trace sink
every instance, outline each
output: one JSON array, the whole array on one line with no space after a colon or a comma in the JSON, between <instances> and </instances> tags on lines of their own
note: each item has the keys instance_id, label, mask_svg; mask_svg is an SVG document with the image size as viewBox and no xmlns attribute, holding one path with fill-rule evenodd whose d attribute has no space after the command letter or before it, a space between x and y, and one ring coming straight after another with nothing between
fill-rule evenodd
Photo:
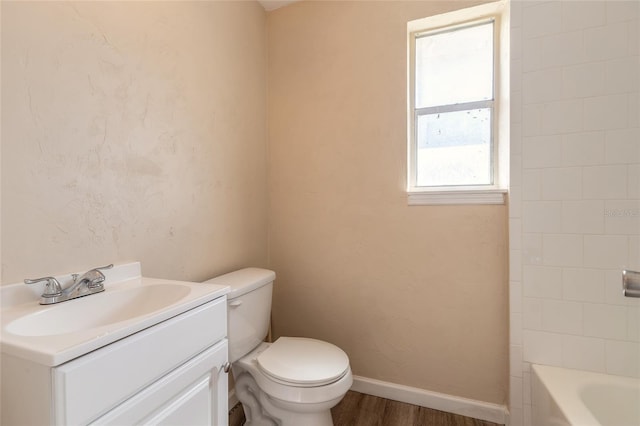
<instances>
[{"instance_id":1,"label":"sink","mask_svg":"<svg viewBox=\"0 0 640 426\"><path fill-rule=\"evenodd\" d=\"M190 288L180 284L157 284L149 286L132 288L111 292L104 292L61 303L52 307L23 316L10 322L5 328L7 332L22 336L40 336L57 335L76 332L87 329L109 325L152 313L178 301L190 293Z\"/></svg>"},{"instance_id":2,"label":"sink","mask_svg":"<svg viewBox=\"0 0 640 426\"><path fill-rule=\"evenodd\" d=\"M105 291L52 305L39 305L39 294L32 293L32 288L20 283L0 286L0 347L2 356L9 355L52 367L57 366L170 319L227 294L230 287L220 285L142 277L139 261L128 264L117 265L112 269L105 272ZM68 275L55 277L60 280L68 279Z\"/></svg>"}]
</instances>

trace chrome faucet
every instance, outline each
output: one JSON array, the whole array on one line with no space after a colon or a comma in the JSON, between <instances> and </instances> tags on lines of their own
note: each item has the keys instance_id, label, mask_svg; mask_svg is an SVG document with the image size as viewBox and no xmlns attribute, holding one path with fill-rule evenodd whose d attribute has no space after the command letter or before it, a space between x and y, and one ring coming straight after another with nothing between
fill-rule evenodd
<instances>
[{"instance_id":1,"label":"chrome faucet","mask_svg":"<svg viewBox=\"0 0 640 426\"><path fill-rule=\"evenodd\" d=\"M80 276L77 274L72 274L73 283L67 288L63 289L56 277L45 277L33 279L25 279L24 283L28 285L38 283L43 281L47 281L39 303L43 305L53 304L96 293L104 291L104 282L106 278L101 270L113 268L113 264L92 269Z\"/></svg>"}]
</instances>

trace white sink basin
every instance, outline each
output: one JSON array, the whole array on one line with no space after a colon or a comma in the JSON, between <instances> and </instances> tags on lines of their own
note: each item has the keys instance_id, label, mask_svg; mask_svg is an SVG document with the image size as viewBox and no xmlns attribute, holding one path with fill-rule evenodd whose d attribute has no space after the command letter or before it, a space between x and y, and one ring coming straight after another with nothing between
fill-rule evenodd
<instances>
[{"instance_id":1,"label":"white sink basin","mask_svg":"<svg viewBox=\"0 0 640 426\"><path fill-rule=\"evenodd\" d=\"M0 287L2 306L0 310L2 324L0 342L2 355L12 355L49 366L56 366L145 329L224 295L229 291L229 287L212 284L185 282L141 277L139 263L118 266L106 272L105 291L52 305L39 305L37 296L31 293L23 283Z\"/></svg>"},{"instance_id":2,"label":"white sink basin","mask_svg":"<svg viewBox=\"0 0 640 426\"><path fill-rule=\"evenodd\" d=\"M154 312L180 300L190 293L190 288L180 284L157 284L141 287L137 287L111 292L104 292L50 306L44 309L21 317L10 322L6 327L6 331L13 334L23 336L41 336L65 334L104 326L128 320Z\"/></svg>"}]
</instances>

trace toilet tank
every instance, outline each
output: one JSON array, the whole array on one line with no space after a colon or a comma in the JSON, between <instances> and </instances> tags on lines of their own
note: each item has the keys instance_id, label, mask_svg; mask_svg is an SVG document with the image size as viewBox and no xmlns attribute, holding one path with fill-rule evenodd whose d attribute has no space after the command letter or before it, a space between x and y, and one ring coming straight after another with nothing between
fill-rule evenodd
<instances>
[{"instance_id":1,"label":"toilet tank","mask_svg":"<svg viewBox=\"0 0 640 426\"><path fill-rule=\"evenodd\" d=\"M205 281L205 282L231 287L230 291L227 295L227 320L229 347L229 362L232 363L247 354L265 340L269 330L273 282L275 278L275 272L269 270L257 268L245 268Z\"/></svg>"}]
</instances>

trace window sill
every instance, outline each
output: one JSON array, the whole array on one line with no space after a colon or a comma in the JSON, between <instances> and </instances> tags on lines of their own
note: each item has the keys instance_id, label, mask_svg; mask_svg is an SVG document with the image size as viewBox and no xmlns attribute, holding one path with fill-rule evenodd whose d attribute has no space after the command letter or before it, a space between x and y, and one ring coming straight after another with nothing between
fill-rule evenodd
<instances>
[{"instance_id":1,"label":"window sill","mask_svg":"<svg viewBox=\"0 0 640 426\"><path fill-rule=\"evenodd\" d=\"M481 190L465 190L433 191L408 192L408 205L494 205L505 204L505 199L506 189L483 189Z\"/></svg>"}]
</instances>

